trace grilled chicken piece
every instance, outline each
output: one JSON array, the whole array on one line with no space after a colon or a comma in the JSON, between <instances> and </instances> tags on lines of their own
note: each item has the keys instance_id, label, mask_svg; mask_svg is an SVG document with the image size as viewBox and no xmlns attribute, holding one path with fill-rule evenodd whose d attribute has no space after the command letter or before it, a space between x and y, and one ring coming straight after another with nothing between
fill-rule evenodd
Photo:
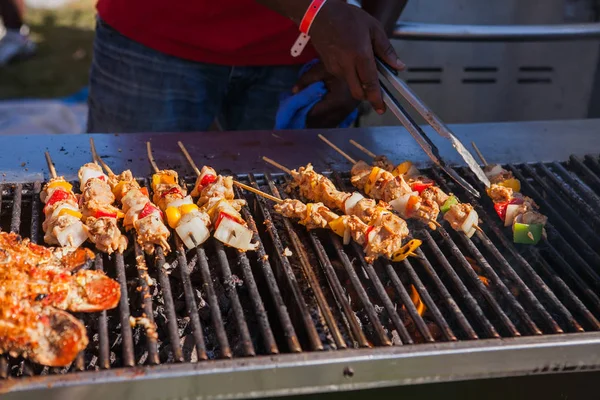
<instances>
[{"instance_id":1,"label":"grilled chicken piece","mask_svg":"<svg viewBox=\"0 0 600 400\"><path fill-rule=\"evenodd\" d=\"M510 200L513 196L513 190L507 187L498 185L496 184L492 184L488 192L489 197L491 198L494 203L502 202L506 202Z\"/></svg>"},{"instance_id":2,"label":"grilled chicken piece","mask_svg":"<svg viewBox=\"0 0 600 400\"><path fill-rule=\"evenodd\" d=\"M286 199L283 203L274 206L275 211L284 216L290 218L297 219L299 224L305 225L307 229L327 228L329 222L330 222L338 217L338 215L334 213L328 208L321 203L313 203L305 204L298 200L292 199Z\"/></svg>"},{"instance_id":3,"label":"grilled chicken piece","mask_svg":"<svg viewBox=\"0 0 600 400\"><path fill-rule=\"evenodd\" d=\"M53 367L60 367L69 365L81 351L85 349L88 343L86 329L80 321L68 313L51 307L43 307L39 305L31 305L28 301L11 303L0 299L0 354L9 354L14 357L22 356L34 362Z\"/></svg>"},{"instance_id":4,"label":"grilled chicken piece","mask_svg":"<svg viewBox=\"0 0 600 400\"><path fill-rule=\"evenodd\" d=\"M291 174L294 179L290 186L290 189L298 188L301 196L314 202L321 202L326 206L330 208L343 209L344 202L347 198L348 194L337 190L333 182L324 176L315 172L311 164L309 164L305 167L301 167L297 170L292 170Z\"/></svg>"},{"instance_id":5,"label":"grilled chicken piece","mask_svg":"<svg viewBox=\"0 0 600 400\"><path fill-rule=\"evenodd\" d=\"M233 177L229 176L225 176L219 175L214 183L208 185L202 189L197 203L199 207L202 207L208 203L211 199L216 198L228 200L234 200L235 195L233 189ZM202 175L197 178L201 180ZM191 195L194 196L194 191ZM195 186L198 187L198 184Z\"/></svg>"},{"instance_id":6,"label":"grilled chicken piece","mask_svg":"<svg viewBox=\"0 0 600 400\"><path fill-rule=\"evenodd\" d=\"M437 186L431 186L423 191L420 198L429 200L435 202L438 206L442 206L446 202L450 196L443 191Z\"/></svg>"},{"instance_id":7,"label":"grilled chicken piece","mask_svg":"<svg viewBox=\"0 0 600 400\"><path fill-rule=\"evenodd\" d=\"M393 171L395 167L393 163L385 156L383 155L379 155L374 158L372 165L383 169L389 172Z\"/></svg>"},{"instance_id":8,"label":"grilled chicken piece","mask_svg":"<svg viewBox=\"0 0 600 400\"><path fill-rule=\"evenodd\" d=\"M146 253L151 254L154 252L154 245L159 245L161 246L166 242L170 235L169 230L157 215L153 213L141 219L135 221L134 226L137 233L137 241L143 248Z\"/></svg>"},{"instance_id":9,"label":"grilled chicken piece","mask_svg":"<svg viewBox=\"0 0 600 400\"><path fill-rule=\"evenodd\" d=\"M89 229L88 233L91 241L95 243L96 248L100 251L110 254L113 252L123 252L127 247L128 241L126 237L122 235L118 226L118 222L116 218L102 217L100 218L88 217L86 221L86 225Z\"/></svg>"},{"instance_id":10,"label":"grilled chicken piece","mask_svg":"<svg viewBox=\"0 0 600 400\"><path fill-rule=\"evenodd\" d=\"M81 203L88 205L87 207L95 210L99 209L99 205L103 205L103 208L114 203L115 197L111 190L110 185L106 182L97 178L91 178L86 183L82 192L81 199Z\"/></svg>"}]
</instances>

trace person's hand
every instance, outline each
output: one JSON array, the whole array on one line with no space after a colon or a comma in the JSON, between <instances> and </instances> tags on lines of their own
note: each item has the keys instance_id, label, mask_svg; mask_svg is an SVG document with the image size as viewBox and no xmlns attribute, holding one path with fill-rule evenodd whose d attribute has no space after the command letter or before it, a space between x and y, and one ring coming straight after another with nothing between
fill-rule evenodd
<instances>
[{"instance_id":1,"label":"person's hand","mask_svg":"<svg viewBox=\"0 0 600 400\"><path fill-rule=\"evenodd\" d=\"M293 93L297 93L305 88L315 82L323 81L328 92L309 112L306 119L306 128L310 129L319 128L325 129L330 128L335 128L351 114L358 106L360 102L352 97L348 86L345 81L334 76L328 73L322 63L318 63L305 72L300 78L293 89Z\"/></svg>"},{"instance_id":2,"label":"person's hand","mask_svg":"<svg viewBox=\"0 0 600 400\"><path fill-rule=\"evenodd\" d=\"M336 77L345 81L349 88L351 95L357 100L367 99L380 115L386 110L382 97L375 60L375 55L394 69L403 70L404 64L399 60L393 47L386 35L379 21L361 9L339 0L328 0L315 18L309 33L312 43L319 55L327 71Z\"/></svg>"}]
</instances>

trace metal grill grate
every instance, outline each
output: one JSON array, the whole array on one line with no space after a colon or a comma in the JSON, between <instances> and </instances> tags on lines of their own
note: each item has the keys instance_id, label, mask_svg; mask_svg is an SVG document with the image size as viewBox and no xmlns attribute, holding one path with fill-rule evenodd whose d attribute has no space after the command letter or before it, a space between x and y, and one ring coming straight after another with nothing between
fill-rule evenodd
<instances>
[{"instance_id":1,"label":"metal grill grate","mask_svg":"<svg viewBox=\"0 0 600 400\"><path fill-rule=\"evenodd\" d=\"M464 340L600 331L600 237L595 233L600 227L600 159L591 156L560 163L508 166L522 182L523 193L534 198L548 217L548 240L535 247L513 245L508 229L501 226L487 197L477 202L434 169L427 171L443 189L473 203L482 219L484 232L470 238L443 227L432 233L417 223L408 222L412 232L424 242L416 258L396 264L380 260L372 265L365 262L358 245L344 246L333 232L309 232L274 213L269 201L238 191L249 203L242 213L260 244L257 252L240 253L212 239L204 245L186 253L178 240L172 253L165 258L161 250L146 259L146 268L136 267L135 258L143 253L138 246L131 246L124 255L98 255L93 266L121 282L122 298L117 309L95 314L78 314L88 329L90 344L69 368L45 368L21 359L0 357L1 378L54 374L103 369L302 352ZM41 243L41 182L1 186L0 226ZM285 175L242 175L237 178L272 194L284 197ZM154 336L139 326L131 327L129 317L145 316L158 327ZM426 309L422 316L410 297L414 287ZM346 177L333 172L332 178L340 188L351 190ZM463 176L477 184L470 172L462 169Z\"/></svg>"}]
</instances>

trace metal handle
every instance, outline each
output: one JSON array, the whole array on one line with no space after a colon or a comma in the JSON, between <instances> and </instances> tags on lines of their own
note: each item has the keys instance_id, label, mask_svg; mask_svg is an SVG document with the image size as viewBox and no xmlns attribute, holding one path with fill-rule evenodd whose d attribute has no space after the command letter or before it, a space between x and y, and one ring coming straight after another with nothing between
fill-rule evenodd
<instances>
[{"instance_id":1,"label":"metal handle","mask_svg":"<svg viewBox=\"0 0 600 400\"><path fill-rule=\"evenodd\" d=\"M513 41L517 42L538 41L600 40L600 23L557 24L553 25L469 25L435 24L402 22L397 24L392 36L394 39L414 40L459 41Z\"/></svg>"}]
</instances>

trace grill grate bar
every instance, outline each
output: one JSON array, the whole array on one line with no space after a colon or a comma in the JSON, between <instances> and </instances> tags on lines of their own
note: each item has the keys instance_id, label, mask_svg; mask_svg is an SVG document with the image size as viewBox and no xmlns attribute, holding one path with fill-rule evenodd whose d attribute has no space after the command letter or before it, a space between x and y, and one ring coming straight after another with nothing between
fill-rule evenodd
<instances>
[{"instance_id":1,"label":"grill grate bar","mask_svg":"<svg viewBox=\"0 0 600 400\"><path fill-rule=\"evenodd\" d=\"M238 331L241 337L241 342L243 349L244 356L254 356L256 353L253 345L248 327L233 278L228 260L222 242L214 240L215 248L221 271L225 292L231 303Z\"/></svg>"},{"instance_id":2,"label":"grill grate bar","mask_svg":"<svg viewBox=\"0 0 600 400\"><path fill-rule=\"evenodd\" d=\"M37 244L38 240L38 232L40 228L40 222L39 218L40 214L39 209L40 202L41 182L35 182L33 188L31 204L31 212L30 235L30 241ZM0 205L1 203L1 197L0 199Z\"/></svg>"},{"instance_id":3,"label":"grill grate bar","mask_svg":"<svg viewBox=\"0 0 600 400\"><path fill-rule=\"evenodd\" d=\"M145 258L145 255L139 244L135 235L133 236L134 248L136 260L136 269L138 276L138 289L140 289L141 303L144 315L153 327L155 325L153 308L152 307L152 295L150 294L149 285L147 279L149 279L148 270ZM156 336L145 334L148 350L148 360L150 364L159 364L157 341Z\"/></svg>"},{"instance_id":4,"label":"grill grate bar","mask_svg":"<svg viewBox=\"0 0 600 400\"><path fill-rule=\"evenodd\" d=\"M100 363L99 367L103 369L110 369L109 339L108 334L107 315L107 311L101 311L99 318L98 330L99 340L99 359ZM94 265L96 270L99 271L104 272L103 261L103 255L100 253L96 254Z\"/></svg>"},{"instance_id":5,"label":"grill grate bar","mask_svg":"<svg viewBox=\"0 0 600 400\"><path fill-rule=\"evenodd\" d=\"M464 284L460 279L454 268L450 264L448 260L444 255L431 235L426 229L423 233L425 240L435 257L443 268L445 273L450 279L454 285L455 289L459 292L469 310L483 327L487 334L493 338L499 338L500 336L491 322L487 318L482 310ZM458 321L468 333L467 326L472 328L468 321L464 322ZM471 339L477 339L477 334L474 338L470 333ZM453 301L452 297L449 299ZM466 319L463 314L462 317Z\"/></svg>"},{"instance_id":6,"label":"grill grate bar","mask_svg":"<svg viewBox=\"0 0 600 400\"><path fill-rule=\"evenodd\" d=\"M283 224L293 245L296 254L297 254L303 269L304 274L309 283L319 305L320 310L324 317L328 327L338 348L346 348L347 346L324 295L319 284L317 277L314 272L305 249L301 242L297 234L293 228L289 219L283 217ZM276 197L281 198L281 195L273 183L270 176L265 176L271 192ZM252 174L250 174L249 178L253 186L258 189L260 188ZM264 211L268 214L269 212L261 205ZM270 229L274 229L272 225L268 224ZM269 222L273 219L268 215Z\"/></svg>"},{"instance_id":7,"label":"grill grate bar","mask_svg":"<svg viewBox=\"0 0 600 400\"><path fill-rule=\"evenodd\" d=\"M569 160L569 165L584 175L589 181L590 186L594 187L597 193L600 189L600 178L587 166L580 160L576 156L571 156Z\"/></svg>"},{"instance_id":8,"label":"grill grate bar","mask_svg":"<svg viewBox=\"0 0 600 400\"><path fill-rule=\"evenodd\" d=\"M581 261L582 266L589 276L594 280L594 284L600 287L600 275L588 264L582 260L580 254L588 260L591 259L592 265L600 265L600 257L577 233L568 222L563 219L556 211L526 179L516 168L509 166L510 169L521 182L522 187L535 198L536 202L539 202L546 212L551 216L553 221L558 221L572 242L577 242L577 245L580 250L575 250L557 229L549 221L546 225L548 232L552 233L552 237L558 239L563 248L568 250L571 256Z\"/></svg>"},{"instance_id":9,"label":"grill grate bar","mask_svg":"<svg viewBox=\"0 0 600 400\"><path fill-rule=\"evenodd\" d=\"M124 258L123 253L116 253L115 262L117 278L120 285L121 292L121 296L119 304L119 311L121 328L122 344L122 351L123 365L129 367L135 365L134 356L134 351L132 329L130 323L130 318L129 303Z\"/></svg>"},{"instance_id":10,"label":"grill grate bar","mask_svg":"<svg viewBox=\"0 0 600 400\"><path fill-rule=\"evenodd\" d=\"M392 344L389 338L385 332L381 323L380 322L373 304L369 299L367 293L362 285L353 265L344 251L339 239L330 232L329 235L338 256L344 267L345 271L353 286L376 333L380 344L384 346L389 346ZM404 330L405 338L410 340L410 337L404 329L398 332L402 335Z\"/></svg>"},{"instance_id":11,"label":"grill grate bar","mask_svg":"<svg viewBox=\"0 0 600 400\"><path fill-rule=\"evenodd\" d=\"M591 220L595 226L596 229L600 228L600 218L596 215L594 210L591 205L586 202L564 183L553 174L548 167L541 163L535 165L537 169L541 170L545 178L549 179L552 183L560 188L563 195L566 196L571 204L575 203L577 208L584 211L586 220ZM544 181L542 177L536 174L534 177L539 183Z\"/></svg>"},{"instance_id":12,"label":"grill grate bar","mask_svg":"<svg viewBox=\"0 0 600 400\"><path fill-rule=\"evenodd\" d=\"M573 210L569 204L559 196L555 190L551 189L548 185L535 171L530 165L524 164L523 163L522 168L528 175L532 177L535 181L542 189L543 193L547 194L544 201L548 202L552 199L570 222L579 221L580 225L578 230L581 229L581 233L585 234L586 241L592 241L596 243L596 248L600 247L600 241L597 236L592 227L588 225L589 222L587 218L582 218Z\"/></svg>"},{"instance_id":13,"label":"grill grate bar","mask_svg":"<svg viewBox=\"0 0 600 400\"><path fill-rule=\"evenodd\" d=\"M578 194L594 205L596 209L600 209L600 199L591 189L584 185L578 176L573 176L574 173L569 171L561 164L557 162L553 162L549 165L551 165L553 170L565 181L572 187L576 190Z\"/></svg>"},{"instance_id":14,"label":"grill grate bar","mask_svg":"<svg viewBox=\"0 0 600 400\"><path fill-rule=\"evenodd\" d=\"M431 279L440 294L442 299L446 304L449 310L451 310L459 324L469 339L478 339L478 335L468 321L462 311L445 286L430 262L426 257L422 250L418 249L417 253L420 257L420 263ZM431 298L426 290L423 286L424 292L421 296L426 304L428 302L427 297ZM419 235L421 237L429 234L428 230L422 230ZM435 314L435 312L439 313L438 307L429 309ZM417 290L421 293L418 286ZM455 336L453 340L457 340ZM412 274L409 269L409 274ZM433 301L430 302L435 305Z\"/></svg>"},{"instance_id":15,"label":"grill grate bar","mask_svg":"<svg viewBox=\"0 0 600 400\"><path fill-rule=\"evenodd\" d=\"M194 339L196 352L198 360L207 360L208 358L206 351L205 341L199 316L199 312L190 278L190 272L186 257L185 251L181 242L178 239L176 254L177 252L178 265L178 269L180 273L180 277L183 285L185 302L187 311L192 327L192 334Z\"/></svg>"},{"instance_id":16,"label":"grill grate bar","mask_svg":"<svg viewBox=\"0 0 600 400\"><path fill-rule=\"evenodd\" d=\"M254 195L254 200L259 207L267 230L275 248L275 252L283 271L282 275L291 291L291 296L294 300L295 306L300 312L302 321L307 334L312 350L323 350L323 345L320 338L301 291L288 257L284 255L284 248L276 228L273 225L273 220L267 208L265 200L261 197ZM319 304L321 314L325 314L324 309L329 308L325 306L326 301L315 280L309 279L309 284ZM302 263L303 271L306 277L310 277L310 267ZM250 182L254 187L259 188L254 177L251 173L248 177ZM327 324L334 319L329 311L330 318L326 318ZM299 253L298 248L295 252ZM315 274L312 274L313 279Z\"/></svg>"},{"instance_id":17,"label":"grill grate bar","mask_svg":"<svg viewBox=\"0 0 600 400\"><path fill-rule=\"evenodd\" d=\"M337 304L342 308L346 321L349 325L354 339L360 347L371 347L359 324L345 295L344 294L344 290L339 280L323 246L321 242L318 238L315 232L310 232L309 235L310 240L316 252L330 287L334 295Z\"/></svg>"},{"instance_id":18,"label":"grill grate bar","mask_svg":"<svg viewBox=\"0 0 600 400\"><path fill-rule=\"evenodd\" d=\"M197 246L195 250L199 261L201 276L206 293L210 311L211 318L216 334L217 340L221 349L221 356L225 358L232 358L232 353L225 330L217 297L214 288L206 254L203 246Z\"/></svg>"},{"instance_id":19,"label":"grill grate bar","mask_svg":"<svg viewBox=\"0 0 600 400\"><path fill-rule=\"evenodd\" d=\"M471 196L467 195L470 201L476 206L478 212L488 223L486 224L500 241L505 249L506 248L527 274L536 288L540 289L559 311L565 320L577 331L582 331L582 327L575 320L569 310L565 307L521 254L519 254L513 245L499 227L499 223L494 219L483 209L482 205ZM505 269L513 281L517 281L527 289L523 292L536 311L545 319L545 323L556 333L564 332L554 319L526 285L494 245L490 242L489 249L502 264ZM473 181L475 179L472 174L465 172ZM541 258L536 248L533 254ZM572 294L569 289L567 295Z\"/></svg>"},{"instance_id":20,"label":"grill grate bar","mask_svg":"<svg viewBox=\"0 0 600 400\"><path fill-rule=\"evenodd\" d=\"M263 273L272 298L275 304L289 348L291 352L301 352L302 350L292 322L281 294L270 263L263 244L261 240L254 220L247 206L242 207L242 214L249 227L254 233L254 240L258 242L257 257ZM239 190L235 187L235 193L238 198L242 198Z\"/></svg>"},{"instance_id":21,"label":"grill grate bar","mask_svg":"<svg viewBox=\"0 0 600 400\"><path fill-rule=\"evenodd\" d=\"M165 262L163 247L157 246L157 253L155 263L157 274L163 297L167 320L167 326L169 339L173 353L173 358L175 362L183 362L184 359L181 347L179 341L179 336L177 323L177 319L169 277L165 268Z\"/></svg>"},{"instance_id":22,"label":"grill grate bar","mask_svg":"<svg viewBox=\"0 0 600 400\"><path fill-rule=\"evenodd\" d=\"M593 157L590 155L586 155L584 158L586 162L590 165L590 169L595 177L598 178L598 174L600 174L600 164L597 157Z\"/></svg>"},{"instance_id":23,"label":"grill grate bar","mask_svg":"<svg viewBox=\"0 0 600 400\"><path fill-rule=\"evenodd\" d=\"M367 263L360 247L356 242L352 242L351 245L354 251L359 255L358 259L362 268L367 274L374 288L376 293L383 304L388 316L405 343L412 344L413 342L408 333L396 310L396 308L391 300L371 263ZM422 333L427 341L434 341L433 337L423 322L424 329ZM416 318L422 320L421 316L415 310ZM408 305L414 306L409 298Z\"/></svg>"},{"instance_id":24,"label":"grill grate bar","mask_svg":"<svg viewBox=\"0 0 600 400\"><path fill-rule=\"evenodd\" d=\"M11 224L10 228L11 232L20 233L21 216L22 200L22 184L18 183L20 184L15 184L13 194L12 211Z\"/></svg>"}]
</instances>

